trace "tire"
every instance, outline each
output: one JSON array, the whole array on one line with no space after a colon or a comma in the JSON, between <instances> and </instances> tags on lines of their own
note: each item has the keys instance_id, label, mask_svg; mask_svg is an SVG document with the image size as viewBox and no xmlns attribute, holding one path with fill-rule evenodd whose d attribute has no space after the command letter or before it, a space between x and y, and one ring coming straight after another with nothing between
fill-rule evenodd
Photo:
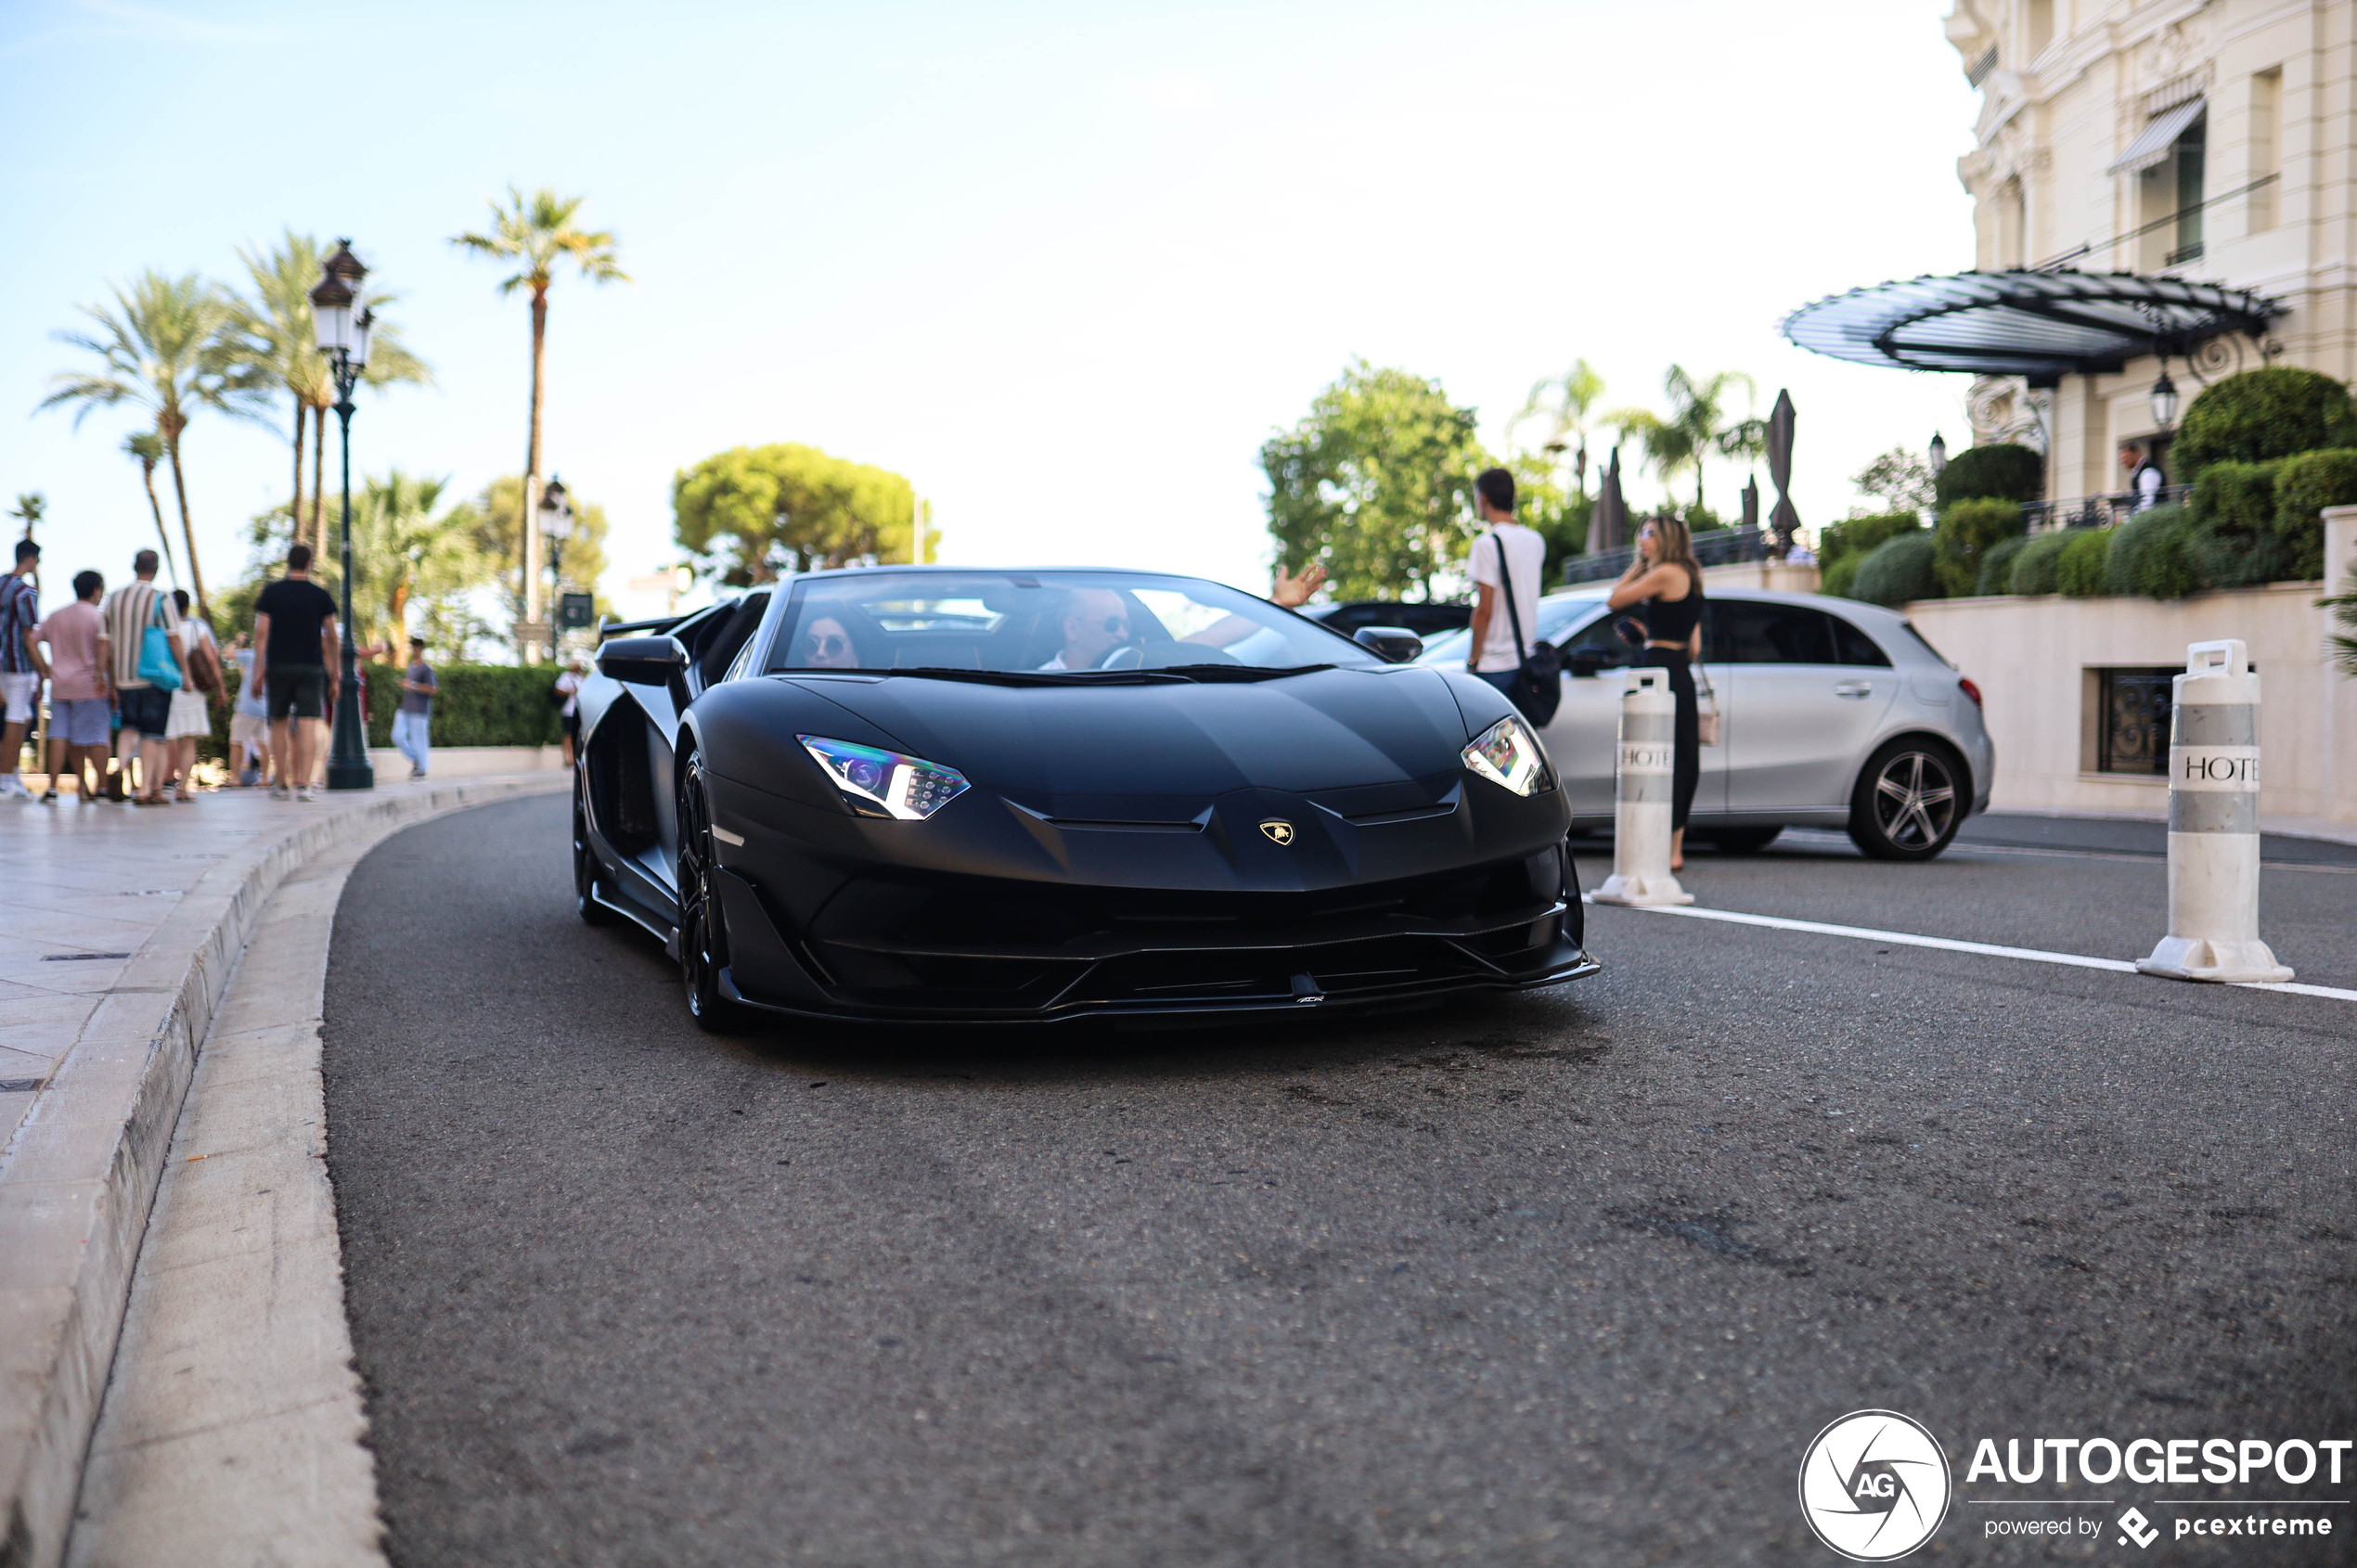
<instances>
[{"instance_id":1,"label":"tire","mask_svg":"<svg viewBox=\"0 0 2357 1568\"><path fill-rule=\"evenodd\" d=\"M1966 816L1969 799L1965 770L1957 755L1944 744L1926 738L1901 738L1884 746L1871 757L1853 791L1848 833L1861 851L1871 858L1912 862L1929 861L1951 844Z\"/></svg>"},{"instance_id":2,"label":"tire","mask_svg":"<svg viewBox=\"0 0 2357 1568\"><path fill-rule=\"evenodd\" d=\"M716 898L713 873L716 865L700 753L691 752L682 771L677 798L679 928L677 940L684 989L689 1009L697 1025L707 1032L725 1033L743 1025L745 1011L723 994L719 978L728 962L725 919Z\"/></svg>"},{"instance_id":3,"label":"tire","mask_svg":"<svg viewBox=\"0 0 2357 1568\"><path fill-rule=\"evenodd\" d=\"M619 917L594 897L599 868L594 851L590 844L581 783L577 781L573 798L572 823L573 872L576 891L576 912L585 924L594 928L612 925Z\"/></svg>"},{"instance_id":4,"label":"tire","mask_svg":"<svg viewBox=\"0 0 2357 1568\"><path fill-rule=\"evenodd\" d=\"M1758 853L1782 835L1783 826L1760 828L1732 828L1709 830L1694 835L1721 853L1740 855Z\"/></svg>"}]
</instances>

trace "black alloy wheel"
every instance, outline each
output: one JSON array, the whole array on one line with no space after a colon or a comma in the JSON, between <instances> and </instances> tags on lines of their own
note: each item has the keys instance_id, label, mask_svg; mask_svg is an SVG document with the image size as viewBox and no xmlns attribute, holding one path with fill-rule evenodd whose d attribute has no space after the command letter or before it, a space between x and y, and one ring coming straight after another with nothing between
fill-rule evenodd
<instances>
[{"instance_id":1,"label":"black alloy wheel","mask_svg":"<svg viewBox=\"0 0 2357 1568\"><path fill-rule=\"evenodd\" d=\"M718 901L715 871L716 865L700 754L691 752L682 771L677 798L679 926L677 939L684 988L689 1009L698 1026L709 1032L725 1032L742 1022L742 1009L721 992L720 976L728 963L725 921Z\"/></svg>"},{"instance_id":2,"label":"black alloy wheel","mask_svg":"<svg viewBox=\"0 0 2357 1568\"><path fill-rule=\"evenodd\" d=\"M1938 742L1921 738L1902 738L1881 748L1867 764L1853 792L1848 831L1854 842L1869 858L1925 862L1938 855L1951 842L1964 817L1966 806L1964 768L1951 751Z\"/></svg>"},{"instance_id":3,"label":"black alloy wheel","mask_svg":"<svg viewBox=\"0 0 2357 1568\"><path fill-rule=\"evenodd\" d=\"M1781 835L1784 828L1780 825L1771 827L1729 828L1697 831L1694 836L1721 853L1732 854L1753 854L1764 849Z\"/></svg>"},{"instance_id":4,"label":"black alloy wheel","mask_svg":"<svg viewBox=\"0 0 2357 1568\"><path fill-rule=\"evenodd\" d=\"M594 927L610 926L618 917L595 897L599 867L589 839L583 781L576 777L572 813L573 861L576 893L576 912L585 924Z\"/></svg>"}]
</instances>

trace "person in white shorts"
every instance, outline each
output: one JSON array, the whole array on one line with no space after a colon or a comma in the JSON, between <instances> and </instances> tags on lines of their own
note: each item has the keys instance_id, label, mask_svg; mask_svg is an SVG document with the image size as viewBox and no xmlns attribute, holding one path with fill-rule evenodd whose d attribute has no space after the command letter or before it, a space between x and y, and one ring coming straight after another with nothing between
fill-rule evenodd
<instances>
[{"instance_id":1,"label":"person in white shorts","mask_svg":"<svg viewBox=\"0 0 2357 1568\"><path fill-rule=\"evenodd\" d=\"M233 702L229 734L231 759L240 785L251 787L264 783L262 769L268 750L267 710L262 693L256 688L252 676L255 655L249 634L240 632L232 641L233 658L240 675L238 693Z\"/></svg>"},{"instance_id":2,"label":"person in white shorts","mask_svg":"<svg viewBox=\"0 0 2357 1568\"><path fill-rule=\"evenodd\" d=\"M194 678L200 649L210 649L212 669L219 669L218 645L211 626L190 615L191 598L185 589L174 588L171 595L181 618L179 631L183 670L191 676L172 694L165 736L174 748L172 765L177 779L177 799L185 804L196 802L194 772L199 739L211 734L213 695L199 688Z\"/></svg>"},{"instance_id":3,"label":"person in white shorts","mask_svg":"<svg viewBox=\"0 0 2357 1568\"><path fill-rule=\"evenodd\" d=\"M32 580L38 569L41 549L32 539L17 541L14 569L0 580L0 704L5 704L5 734L0 739L0 799L28 801L35 798L19 776L19 756L38 707L41 680L41 661L34 634L38 624L37 594Z\"/></svg>"}]
</instances>

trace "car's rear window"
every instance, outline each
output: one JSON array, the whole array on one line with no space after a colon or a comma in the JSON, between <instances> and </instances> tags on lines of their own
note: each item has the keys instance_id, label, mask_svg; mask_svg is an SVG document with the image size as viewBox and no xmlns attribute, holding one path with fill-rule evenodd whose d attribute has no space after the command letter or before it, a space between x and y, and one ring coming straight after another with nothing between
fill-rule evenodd
<instances>
[{"instance_id":1,"label":"car's rear window","mask_svg":"<svg viewBox=\"0 0 2357 1568\"><path fill-rule=\"evenodd\" d=\"M1911 622L1902 622L1902 628L1919 645L1936 660L1951 668L1955 668L1951 662L1947 660Z\"/></svg>"}]
</instances>

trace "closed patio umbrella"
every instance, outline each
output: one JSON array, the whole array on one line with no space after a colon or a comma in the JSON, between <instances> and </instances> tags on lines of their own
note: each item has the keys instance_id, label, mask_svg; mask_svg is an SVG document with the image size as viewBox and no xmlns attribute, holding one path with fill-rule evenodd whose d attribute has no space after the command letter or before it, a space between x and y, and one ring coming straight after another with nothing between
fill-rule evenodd
<instances>
[{"instance_id":1,"label":"closed patio umbrella","mask_svg":"<svg viewBox=\"0 0 2357 1568\"><path fill-rule=\"evenodd\" d=\"M1788 495L1797 414L1787 390L1781 390L1767 424L1767 458L1779 496L1769 517L1771 536L1768 550L1769 558L1781 560L1788 555L1800 521Z\"/></svg>"},{"instance_id":2,"label":"closed patio umbrella","mask_svg":"<svg viewBox=\"0 0 2357 1568\"><path fill-rule=\"evenodd\" d=\"M1591 514L1586 554L1595 556L1621 547L1626 533L1627 512L1622 492L1619 447L1615 444Z\"/></svg>"}]
</instances>

